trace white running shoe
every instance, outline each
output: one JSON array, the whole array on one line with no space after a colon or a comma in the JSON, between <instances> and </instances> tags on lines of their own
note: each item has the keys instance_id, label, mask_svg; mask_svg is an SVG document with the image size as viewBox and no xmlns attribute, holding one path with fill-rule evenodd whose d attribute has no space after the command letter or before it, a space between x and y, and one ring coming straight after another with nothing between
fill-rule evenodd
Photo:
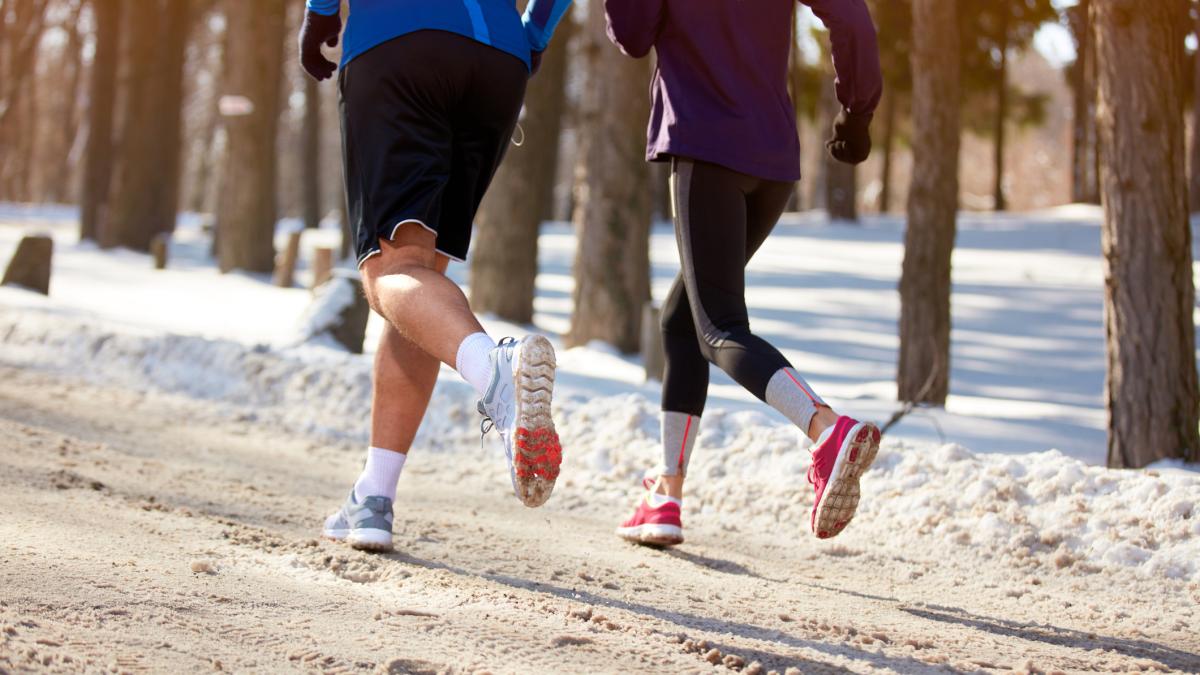
<instances>
[{"instance_id":1,"label":"white running shoe","mask_svg":"<svg viewBox=\"0 0 1200 675\"><path fill-rule=\"evenodd\" d=\"M519 340L504 338L489 355L492 366L492 379L477 408L485 418L482 428L485 433L494 427L501 436L515 493L527 507L537 507L547 502L559 474L562 457L561 445L552 420L551 407L556 364L553 347L544 336L530 335Z\"/></svg>"}]
</instances>

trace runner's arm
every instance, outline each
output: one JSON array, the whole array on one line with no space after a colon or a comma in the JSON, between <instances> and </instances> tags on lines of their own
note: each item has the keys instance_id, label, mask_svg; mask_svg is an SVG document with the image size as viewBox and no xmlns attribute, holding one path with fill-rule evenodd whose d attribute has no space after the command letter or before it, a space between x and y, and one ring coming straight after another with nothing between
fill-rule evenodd
<instances>
[{"instance_id":1,"label":"runner's arm","mask_svg":"<svg viewBox=\"0 0 1200 675\"><path fill-rule=\"evenodd\" d=\"M882 79L876 30L865 0L799 0L811 8L829 30L836 76L836 92L838 100L846 111L854 115L870 115L874 113L882 94Z\"/></svg>"},{"instance_id":2,"label":"runner's arm","mask_svg":"<svg viewBox=\"0 0 1200 675\"><path fill-rule=\"evenodd\" d=\"M646 56L658 38L665 12L665 0L605 0L609 39L626 54L635 58L640 58Z\"/></svg>"},{"instance_id":3,"label":"runner's arm","mask_svg":"<svg viewBox=\"0 0 1200 675\"><path fill-rule=\"evenodd\" d=\"M522 20L532 51L541 52L545 50L550 41L557 26L572 4L573 0L530 0Z\"/></svg>"}]
</instances>

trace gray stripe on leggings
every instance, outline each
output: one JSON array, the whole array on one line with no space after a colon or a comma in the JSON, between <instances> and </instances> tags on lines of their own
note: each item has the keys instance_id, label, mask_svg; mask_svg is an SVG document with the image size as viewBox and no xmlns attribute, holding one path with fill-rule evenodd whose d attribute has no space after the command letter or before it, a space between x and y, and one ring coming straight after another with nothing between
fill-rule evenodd
<instances>
[{"instance_id":1,"label":"gray stripe on leggings","mask_svg":"<svg viewBox=\"0 0 1200 675\"><path fill-rule=\"evenodd\" d=\"M689 304L701 329L703 339L714 348L720 348L730 333L718 329L710 319L702 304L697 282L691 241L690 196L694 165L690 160L674 158L670 184L676 224L676 234L681 260L681 270L688 296Z\"/></svg>"}]
</instances>

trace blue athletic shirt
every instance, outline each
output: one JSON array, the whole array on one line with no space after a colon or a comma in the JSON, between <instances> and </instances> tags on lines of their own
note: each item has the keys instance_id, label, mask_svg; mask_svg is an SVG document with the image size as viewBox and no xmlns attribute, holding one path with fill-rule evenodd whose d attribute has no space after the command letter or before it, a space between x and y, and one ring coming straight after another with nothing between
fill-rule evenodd
<instances>
[{"instance_id":1,"label":"blue athletic shirt","mask_svg":"<svg viewBox=\"0 0 1200 675\"><path fill-rule=\"evenodd\" d=\"M345 30L342 63L343 67L359 55L384 42L409 33L421 30L440 30L462 35L516 56L529 66L531 51L544 51L557 25L571 5L572 0L530 0L523 16L518 14L514 0L350 0L350 13ZM340 0L307 0L308 10L331 17L340 11Z\"/></svg>"}]
</instances>

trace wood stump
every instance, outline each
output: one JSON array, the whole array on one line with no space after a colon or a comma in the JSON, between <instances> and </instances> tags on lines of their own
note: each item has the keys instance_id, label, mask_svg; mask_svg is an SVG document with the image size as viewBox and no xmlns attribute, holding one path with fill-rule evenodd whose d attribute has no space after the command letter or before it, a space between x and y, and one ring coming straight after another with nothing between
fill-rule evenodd
<instances>
[{"instance_id":1,"label":"wood stump","mask_svg":"<svg viewBox=\"0 0 1200 675\"><path fill-rule=\"evenodd\" d=\"M332 278L334 252L332 248L326 247L317 247L314 251L314 256L312 266L313 275L311 288L315 290Z\"/></svg>"},{"instance_id":2,"label":"wood stump","mask_svg":"<svg viewBox=\"0 0 1200 675\"><path fill-rule=\"evenodd\" d=\"M664 346L660 326L660 310L651 302L647 302L643 307L641 326L640 350L643 360L647 381L652 380L661 382L664 376L665 364Z\"/></svg>"},{"instance_id":3,"label":"wood stump","mask_svg":"<svg viewBox=\"0 0 1200 675\"><path fill-rule=\"evenodd\" d=\"M278 287L290 288L294 282L294 275L300 247L301 232L294 231L289 233L285 249L280 254L277 259L275 271L273 277L273 283Z\"/></svg>"},{"instance_id":4,"label":"wood stump","mask_svg":"<svg viewBox=\"0 0 1200 675\"><path fill-rule=\"evenodd\" d=\"M48 235L35 235L22 238L6 270L0 285L18 286L45 295L49 295L49 287L53 249L53 239Z\"/></svg>"},{"instance_id":5,"label":"wood stump","mask_svg":"<svg viewBox=\"0 0 1200 675\"><path fill-rule=\"evenodd\" d=\"M329 280L314 290L314 299L301 317L298 338L301 343L320 338L326 335L352 353L362 354L370 308L362 289L362 283L356 271L335 270Z\"/></svg>"},{"instance_id":6,"label":"wood stump","mask_svg":"<svg viewBox=\"0 0 1200 675\"><path fill-rule=\"evenodd\" d=\"M159 233L151 240L150 247L150 251L153 258L154 266L155 270L161 270L166 268L168 260L169 247L170 237L170 233Z\"/></svg>"}]
</instances>

